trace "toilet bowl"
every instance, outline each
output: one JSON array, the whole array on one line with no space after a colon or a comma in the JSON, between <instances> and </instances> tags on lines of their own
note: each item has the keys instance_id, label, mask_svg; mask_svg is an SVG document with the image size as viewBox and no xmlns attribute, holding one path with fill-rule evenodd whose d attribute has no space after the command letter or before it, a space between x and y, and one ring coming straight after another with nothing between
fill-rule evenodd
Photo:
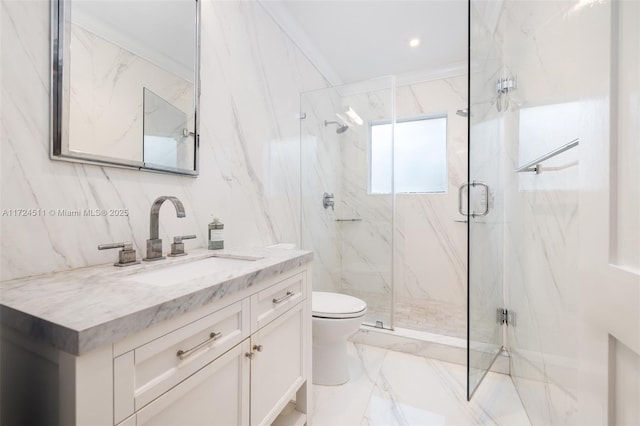
<instances>
[{"instance_id":1,"label":"toilet bowl","mask_svg":"<svg viewBox=\"0 0 640 426\"><path fill-rule=\"evenodd\" d=\"M313 383L323 385L341 385L349 380L347 349L347 338L358 330L367 309L367 303L355 297L337 293L323 292L312 292L312 305L313 317L312 321L313 341Z\"/></svg>"}]
</instances>

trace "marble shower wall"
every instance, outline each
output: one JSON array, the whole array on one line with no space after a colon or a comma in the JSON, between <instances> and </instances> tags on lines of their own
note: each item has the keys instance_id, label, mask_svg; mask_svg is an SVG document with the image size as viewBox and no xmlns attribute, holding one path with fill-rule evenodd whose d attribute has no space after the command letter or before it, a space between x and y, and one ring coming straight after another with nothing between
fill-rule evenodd
<instances>
[{"instance_id":1,"label":"marble shower wall","mask_svg":"<svg viewBox=\"0 0 640 426\"><path fill-rule=\"evenodd\" d=\"M447 78L398 87L396 94L396 110L398 118L441 115L447 115L447 168L448 184L446 193L420 194L396 194L396 208L394 270L395 320L396 326L458 337L466 337L466 277L467 263L466 246L467 240L465 219L458 211L458 187L467 180L467 118L457 115L456 111L467 107L467 75Z\"/></svg>"},{"instance_id":2,"label":"marble shower wall","mask_svg":"<svg viewBox=\"0 0 640 426\"><path fill-rule=\"evenodd\" d=\"M340 237L338 224L335 220L335 210L323 208L323 193L332 193L339 200L342 175L340 164L340 143L334 125L324 126L324 120L331 121L335 119L335 112L340 110L341 98L334 88L327 88L301 94L300 111L305 118L300 122L301 133L300 142L301 157L301 194L302 224L301 229L302 247L314 251L313 290L337 292L341 291L341 260L339 247Z\"/></svg>"},{"instance_id":3,"label":"marble shower wall","mask_svg":"<svg viewBox=\"0 0 640 426\"><path fill-rule=\"evenodd\" d=\"M187 249L206 246L206 225L214 214L225 222L225 246L261 246L278 242L299 242L299 174L299 93L328 85L326 81L292 42L256 2L218 2L205 0L202 5L202 72L200 177L192 178L49 160L49 55L50 1L3 1L1 17L1 95L2 99L1 188L1 279L8 279L91 265L113 262L117 253L95 249L99 243L133 241L139 256L144 255L148 233L150 205L159 195L175 195L185 204L186 219L177 219L172 206L163 206L160 215L160 234L167 250L172 236L196 233L199 239L186 242ZM128 216L79 217L62 215L59 209L73 211L86 209L128 209ZM24 216L16 209L38 209L36 216Z\"/></svg>"},{"instance_id":4,"label":"marble shower wall","mask_svg":"<svg viewBox=\"0 0 640 426\"><path fill-rule=\"evenodd\" d=\"M340 237L339 251L341 258L341 283L343 292L365 299L369 307L365 322L373 324L380 320L388 328L391 322L391 297L392 287L391 278L393 251L392 241L393 199L391 194L369 194L369 122L389 120L393 113L393 78L384 78L377 81L380 86L361 92L356 84L341 91L341 106L338 112L344 116L344 111L351 108L364 120L362 125L351 123L349 129L338 136L340 147L340 164L342 179L336 212L336 219L358 219L358 221L350 221L338 222Z\"/></svg>"}]
</instances>

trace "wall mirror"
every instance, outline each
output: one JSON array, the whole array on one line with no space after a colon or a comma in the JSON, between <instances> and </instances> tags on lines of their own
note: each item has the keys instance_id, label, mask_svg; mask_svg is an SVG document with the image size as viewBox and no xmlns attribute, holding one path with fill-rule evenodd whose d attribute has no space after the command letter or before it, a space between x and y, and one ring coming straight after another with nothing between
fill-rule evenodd
<instances>
[{"instance_id":1,"label":"wall mirror","mask_svg":"<svg viewBox=\"0 0 640 426\"><path fill-rule=\"evenodd\" d=\"M198 140L200 6L198 0L53 0L52 4L51 159L124 167L194 176L198 174Z\"/></svg>"}]
</instances>

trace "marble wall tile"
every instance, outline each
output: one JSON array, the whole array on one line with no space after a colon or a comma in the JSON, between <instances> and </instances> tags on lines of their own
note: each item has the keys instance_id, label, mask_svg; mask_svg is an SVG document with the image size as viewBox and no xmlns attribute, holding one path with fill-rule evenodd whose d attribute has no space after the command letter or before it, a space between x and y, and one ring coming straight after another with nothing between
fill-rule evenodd
<instances>
[{"instance_id":1,"label":"marble wall tile","mask_svg":"<svg viewBox=\"0 0 640 426\"><path fill-rule=\"evenodd\" d=\"M339 190L342 177L340 162L340 147L334 127L323 126L325 120L333 120L340 104L340 95L332 88L302 93L300 111L306 118L301 121L300 157L302 174L301 179L302 231L302 246L315 252L313 290L339 292L341 288L341 261L339 247L340 242L339 227L335 209L323 208L323 193L334 194L334 197L340 197Z\"/></svg>"},{"instance_id":2,"label":"marble wall tile","mask_svg":"<svg viewBox=\"0 0 640 426\"><path fill-rule=\"evenodd\" d=\"M356 222L340 222L341 239L339 248L341 257L342 287L345 292L355 295L363 295L366 300L372 300L374 309L369 314L373 323L380 320L388 327L391 321L392 261L392 240L393 200L391 194L371 194L369 187L369 123L390 119L393 112L393 103L392 78L380 79L381 88L359 93L343 93L339 113L343 114L350 107L365 121L362 125L351 123L349 129L338 136L341 149L342 182L338 207L338 217L346 219L361 219Z\"/></svg>"},{"instance_id":3,"label":"marble wall tile","mask_svg":"<svg viewBox=\"0 0 640 426\"><path fill-rule=\"evenodd\" d=\"M171 236L195 233L199 239L186 242L187 247L206 247L206 225L214 214L225 222L225 246L261 246L278 242L300 242L299 161L290 161L299 158L299 93L327 85L326 81L306 58L256 2L206 2L202 4L202 72L200 175L197 179L49 160L49 1L2 1L2 71L1 75L2 117L1 200L3 212L13 209L43 209L45 214L30 217L5 215L1 218L2 245L1 278L7 279L110 262L115 258L116 253L96 251L96 245L107 242L133 241L140 257L144 254L148 233L150 205L159 195L175 195L185 204L187 217L178 221L172 207L162 207L159 230L167 251ZM128 217L69 217L58 214L57 209L73 210L87 208L128 209Z\"/></svg>"}]
</instances>

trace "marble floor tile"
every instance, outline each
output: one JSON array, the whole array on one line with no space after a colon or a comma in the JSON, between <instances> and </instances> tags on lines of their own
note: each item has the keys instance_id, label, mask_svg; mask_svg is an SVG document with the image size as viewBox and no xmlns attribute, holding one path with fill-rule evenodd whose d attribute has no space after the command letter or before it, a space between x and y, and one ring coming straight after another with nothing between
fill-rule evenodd
<instances>
[{"instance_id":1,"label":"marble floor tile","mask_svg":"<svg viewBox=\"0 0 640 426\"><path fill-rule=\"evenodd\" d=\"M346 384L338 386L326 386L314 385L313 399L316 409L313 416L313 425L320 426L358 425L363 417L384 360L387 350L371 346L356 344L348 341L349 367L351 378Z\"/></svg>"},{"instance_id":2,"label":"marble floor tile","mask_svg":"<svg viewBox=\"0 0 640 426\"><path fill-rule=\"evenodd\" d=\"M429 359L409 354L369 347L365 345L349 343L353 380L344 385L335 387L314 386L315 402L314 424L338 426L367 425L530 425L510 378L505 375L489 372L471 402L466 402L466 368L460 365Z\"/></svg>"}]
</instances>

